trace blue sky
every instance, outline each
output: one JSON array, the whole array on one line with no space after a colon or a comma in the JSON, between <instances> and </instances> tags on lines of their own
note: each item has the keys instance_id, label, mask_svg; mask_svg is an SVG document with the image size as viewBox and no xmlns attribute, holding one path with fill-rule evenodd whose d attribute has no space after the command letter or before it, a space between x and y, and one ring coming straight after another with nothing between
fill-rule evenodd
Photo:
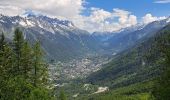
<instances>
[{"instance_id":1,"label":"blue sky","mask_svg":"<svg viewBox=\"0 0 170 100\"><path fill-rule=\"evenodd\" d=\"M87 0L85 1L89 3L88 4L84 5L88 8L92 7L101 8L103 9L111 12L114 9L112 8L117 8L127 10L131 12L137 16L140 17L144 16L147 13L152 13L152 15L157 16L169 16L170 14L170 3L153 3L157 0Z\"/></svg>"},{"instance_id":2,"label":"blue sky","mask_svg":"<svg viewBox=\"0 0 170 100\"><path fill-rule=\"evenodd\" d=\"M72 21L78 28L89 31L89 32L100 31L100 32L107 31L111 32L114 31L118 31L123 28L134 26L140 24L147 24L154 21L158 20L162 20L166 18L170 15L170 0L0 0L0 13L6 15L12 16L21 15L21 16L26 13L27 10L36 14L40 14L45 15L50 17L54 17L59 19Z\"/></svg>"}]
</instances>

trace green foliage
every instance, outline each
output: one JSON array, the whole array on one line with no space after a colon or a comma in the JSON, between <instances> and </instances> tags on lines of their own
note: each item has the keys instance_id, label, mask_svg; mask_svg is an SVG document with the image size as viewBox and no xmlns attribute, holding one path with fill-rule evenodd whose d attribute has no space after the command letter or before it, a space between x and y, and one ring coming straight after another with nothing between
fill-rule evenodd
<instances>
[{"instance_id":1,"label":"green foliage","mask_svg":"<svg viewBox=\"0 0 170 100\"><path fill-rule=\"evenodd\" d=\"M169 100L170 96L170 31L167 31L163 34L165 34L162 38L164 39L161 41L159 41L160 46L159 46L163 55L165 58L165 63L164 66L163 64L161 68L162 72L160 77L158 77L157 82L156 80L155 86L153 90L153 94L156 100Z\"/></svg>"},{"instance_id":2,"label":"green foliage","mask_svg":"<svg viewBox=\"0 0 170 100\"><path fill-rule=\"evenodd\" d=\"M153 83L154 82L150 81L148 82L139 83L124 87L119 87L121 88L114 89L102 94L102 93L89 96L87 99L87 97L82 100L152 100L151 98L150 91L151 87L152 89ZM81 100L81 99L82 98L78 99Z\"/></svg>"},{"instance_id":3,"label":"green foliage","mask_svg":"<svg viewBox=\"0 0 170 100\"><path fill-rule=\"evenodd\" d=\"M1 99L12 100L24 100L28 98L30 94L29 94L32 88L32 85L28 82L21 76L16 76L12 78L9 78L9 79L5 81L5 85L3 87L2 91L1 91L3 95L1 95Z\"/></svg>"},{"instance_id":4,"label":"green foliage","mask_svg":"<svg viewBox=\"0 0 170 100\"><path fill-rule=\"evenodd\" d=\"M15 34L14 37L13 42L14 46L14 50L16 57L15 56L16 61L15 68L16 66L15 71L15 72L17 76L20 72L21 62L21 58L22 54L21 56L21 50L23 46L24 40L23 34L22 31L19 30L19 28L17 28L14 33Z\"/></svg>"},{"instance_id":5,"label":"green foliage","mask_svg":"<svg viewBox=\"0 0 170 100\"><path fill-rule=\"evenodd\" d=\"M6 44L5 41L4 33L3 32L0 36L1 37L0 40L0 51L3 51L4 45Z\"/></svg>"},{"instance_id":6,"label":"green foliage","mask_svg":"<svg viewBox=\"0 0 170 100\"><path fill-rule=\"evenodd\" d=\"M40 43L38 42L36 42L33 48L34 52L33 54L34 56L33 60L34 64L33 62L33 69L34 67L33 71L34 69L33 73L34 71L33 76L34 82L34 86L40 85L44 85L47 84L48 73L47 72L47 64L44 63L43 56L43 51L40 46Z\"/></svg>"},{"instance_id":7,"label":"green foliage","mask_svg":"<svg viewBox=\"0 0 170 100\"><path fill-rule=\"evenodd\" d=\"M28 96L29 100L53 100L54 99L52 95L51 97L49 94L49 91L47 89L43 88L34 88L31 92L30 96L29 97Z\"/></svg>"},{"instance_id":8,"label":"green foliage","mask_svg":"<svg viewBox=\"0 0 170 100\"><path fill-rule=\"evenodd\" d=\"M62 90L60 91L59 100L67 100L67 98L64 92L64 90Z\"/></svg>"},{"instance_id":9,"label":"green foliage","mask_svg":"<svg viewBox=\"0 0 170 100\"><path fill-rule=\"evenodd\" d=\"M14 44L10 45L9 44L5 42L5 38L3 34L1 35L0 40L0 99L3 100L52 100L54 96L50 94L50 90L46 87L48 87L48 77L47 66L48 66L43 59L43 55L40 44L37 42L32 49L28 42L24 40L22 32L18 29L16 29L15 32L13 43Z\"/></svg>"},{"instance_id":10,"label":"green foliage","mask_svg":"<svg viewBox=\"0 0 170 100\"><path fill-rule=\"evenodd\" d=\"M31 46L27 43L29 42L24 42L23 46L21 50L21 67L22 75L26 76L24 77L26 78L30 78L29 72L30 73L33 66L33 58L32 60L33 56L33 49L32 51Z\"/></svg>"}]
</instances>

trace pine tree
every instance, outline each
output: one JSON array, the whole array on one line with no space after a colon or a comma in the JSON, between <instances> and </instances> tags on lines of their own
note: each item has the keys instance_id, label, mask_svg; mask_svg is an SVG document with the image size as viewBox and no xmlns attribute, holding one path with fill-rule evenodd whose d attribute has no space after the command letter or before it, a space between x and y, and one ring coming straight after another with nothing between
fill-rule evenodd
<instances>
[{"instance_id":1,"label":"pine tree","mask_svg":"<svg viewBox=\"0 0 170 100\"><path fill-rule=\"evenodd\" d=\"M4 47L5 43L6 45L4 33L3 32L0 36L0 51L3 51Z\"/></svg>"},{"instance_id":2,"label":"pine tree","mask_svg":"<svg viewBox=\"0 0 170 100\"><path fill-rule=\"evenodd\" d=\"M24 39L22 31L18 30L20 29L18 27L15 31L13 42L14 42L14 49L16 56L16 69L15 69L17 74L21 73L20 72L21 62L21 51L24 41Z\"/></svg>"},{"instance_id":3,"label":"pine tree","mask_svg":"<svg viewBox=\"0 0 170 100\"><path fill-rule=\"evenodd\" d=\"M0 69L1 71L3 61L2 58L4 50L5 42L4 43L5 38L3 32L0 36Z\"/></svg>"},{"instance_id":4,"label":"pine tree","mask_svg":"<svg viewBox=\"0 0 170 100\"><path fill-rule=\"evenodd\" d=\"M9 97L9 93L8 88L11 92L11 89L9 85L7 84L11 84L9 82L9 80L13 78L13 74L11 73L14 73L13 68L14 63L13 56L14 58L13 54L14 56L12 49L7 45L8 44L4 45L4 50L1 54L0 58L2 62L1 61L0 70L0 96L3 100L3 98L7 98L8 95ZM13 85L12 83L11 85Z\"/></svg>"},{"instance_id":5,"label":"pine tree","mask_svg":"<svg viewBox=\"0 0 170 100\"><path fill-rule=\"evenodd\" d=\"M49 95L49 91L46 87L47 79L47 64L44 63L43 56L43 52L42 50L39 42L36 42L32 49L28 42L26 42L23 38L22 32L18 29L16 29L13 41L14 44L12 48L12 45L8 45L5 41L5 39L4 34L0 35L0 99L5 100L51 100L53 96Z\"/></svg>"},{"instance_id":6,"label":"pine tree","mask_svg":"<svg viewBox=\"0 0 170 100\"><path fill-rule=\"evenodd\" d=\"M23 47L21 49L21 69L20 69L25 78L29 78L30 77L30 73L32 69L33 65L33 49L32 51L31 47L28 42L24 42Z\"/></svg>"},{"instance_id":7,"label":"pine tree","mask_svg":"<svg viewBox=\"0 0 170 100\"><path fill-rule=\"evenodd\" d=\"M44 64L43 55L43 51L40 46L40 43L38 42L36 42L33 48L34 48L34 59L33 63L34 61L33 68L34 66L33 70L34 68L33 78L33 80L34 78L33 83L36 88L37 84L42 83L42 84L46 84L47 76L48 76L47 73L47 67L45 63Z\"/></svg>"},{"instance_id":8,"label":"pine tree","mask_svg":"<svg viewBox=\"0 0 170 100\"><path fill-rule=\"evenodd\" d=\"M5 41L5 36L2 34L0 38L0 72L1 70L0 74L2 74L0 76L3 76L4 78L4 75L7 75L10 74L8 75L12 74L8 72L11 71L12 71L13 63L13 58L14 54L11 48Z\"/></svg>"}]
</instances>

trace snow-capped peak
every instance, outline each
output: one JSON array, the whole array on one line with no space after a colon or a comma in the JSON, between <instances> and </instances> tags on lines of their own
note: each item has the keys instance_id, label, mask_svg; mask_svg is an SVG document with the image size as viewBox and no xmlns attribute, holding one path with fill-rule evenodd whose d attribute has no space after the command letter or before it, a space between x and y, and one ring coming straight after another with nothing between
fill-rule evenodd
<instances>
[{"instance_id":1,"label":"snow-capped peak","mask_svg":"<svg viewBox=\"0 0 170 100\"><path fill-rule=\"evenodd\" d=\"M118 31L120 32L127 31L131 32L132 31L142 30L142 29L147 25L143 24L140 23L129 27L124 28Z\"/></svg>"},{"instance_id":2,"label":"snow-capped peak","mask_svg":"<svg viewBox=\"0 0 170 100\"><path fill-rule=\"evenodd\" d=\"M35 25L35 23L25 18L25 19L19 21L19 24L25 27L34 27Z\"/></svg>"}]
</instances>

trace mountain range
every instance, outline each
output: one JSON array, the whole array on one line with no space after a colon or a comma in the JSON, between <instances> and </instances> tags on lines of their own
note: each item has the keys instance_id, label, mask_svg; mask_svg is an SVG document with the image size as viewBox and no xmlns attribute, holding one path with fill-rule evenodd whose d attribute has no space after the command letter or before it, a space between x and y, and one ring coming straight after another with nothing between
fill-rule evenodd
<instances>
[{"instance_id":1,"label":"mountain range","mask_svg":"<svg viewBox=\"0 0 170 100\"><path fill-rule=\"evenodd\" d=\"M0 15L0 32L5 32L5 35L9 40L12 39L15 28L19 27L24 33L24 38L30 42L31 44L37 40L39 40L46 54L46 58L50 60L54 60L63 61L78 58L80 58L87 55L109 55L113 54L114 55L136 44L138 41L143 39L143 37L149 38L149 37L153 36L155 32L159 30L165 26L170 22L170 18L169 18L162 20L153 22L146 25L138 25L130 27L123 29L118 32L98 32L90 33L75 26L72 22L65 20L60 20L56 18L52 18L45 16L39 15L41 16L31 15L31 14L24 17L18 16L8 16Z\"/></svg>"}]
</instances>

